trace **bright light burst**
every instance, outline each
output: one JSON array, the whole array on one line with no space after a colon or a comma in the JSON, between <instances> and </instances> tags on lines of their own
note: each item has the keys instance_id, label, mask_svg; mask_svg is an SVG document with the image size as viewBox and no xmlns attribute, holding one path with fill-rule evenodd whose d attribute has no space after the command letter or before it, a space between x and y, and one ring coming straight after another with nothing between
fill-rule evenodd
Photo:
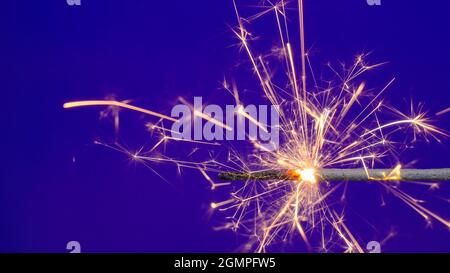
<instances>
[{"instance_id":1,"label":"bright light burst","mask_svg":"<svg viewBox=\"0 0 450 273\"><path fill-rule=\"evenodd\" d=\"M366 83L362 77L365 73L383 65L367 63L365 54L357 56L351 66L337 69L329 63L328 67L340 82L330 81L322 87L316 80L305 44L302 0L289 5L298 5L300 28L300 46L294 46L291 40L286 12L287 2L283 0L276 3L267 0L260 7L264 11L244 19L233 1L238 25L232 29L238 40L240 47L249 59L263 96L273 105L279 105L280 125L280 147L274 151L264 148L256 139L250 142L256 148L254 153L244 155L229 147L227 160L223 160L213 157L201 162L173 158L156 152L166 143L176 141L205 145L210 149L220 145L216 142L189 140L173 137L162 121L175 121L172 117L130 105L126 102L110 101L83 101L66 103L64 107L69 108L82 106L105 105L126 108L160 118L159 122L147 124L147 128L160 136L154 146L144 152L133 153L117 144L112 145L102 144L125 153L144 164L157 173L151 163L173 163L179 168L196 168L211 185L212 190L222 187L229 189L229 199L211 203L211 208L227 214L229 221L223 227L248 234L250 239L241 251L265 252L272 243L289 240L298 233L308 251L330 251L365 252L364 248L345 222L345 211L338 201L330 197L339 189L345 197L348 182L334 183L322 181L315 172L322 168L337 168L360 167L367 170L383 163L396 161L399 144L397 140L400 135L406 142L415 141L419 134L426 139L447 135L443 131L431 124L424 112L411 106L411 113L405 114L383 102L382 95L395 80L390 80L377 92L366 89ZM274 16L276 22L274 26L279 34L279 48L276 52L284 68L283 73L284 82L278 82L265 57L257 54L251 49L252 34L247 30L247 26L262 16ZM428 222L435 220L450 228L450 222L425 207L422 201L411 196L400 188L401 173L399 164L380 181L374 181L405 203ZM261 181L219 182L211 174L224 170L246 172L289 169L289 179ZM223 88L233 95L237 105L245 105L237 88L224 81ZM233 129L208 115L194 111L194 115L229 130ZM235 114L262 128L268 128L268 124L261 124L239 108ZM437 183L413 182L431 188L437 187ZM395 120L386 118L388 114L398 116ZM185 104L189 104L185 99L179 98Z\"/></svg>"}]
</instances>

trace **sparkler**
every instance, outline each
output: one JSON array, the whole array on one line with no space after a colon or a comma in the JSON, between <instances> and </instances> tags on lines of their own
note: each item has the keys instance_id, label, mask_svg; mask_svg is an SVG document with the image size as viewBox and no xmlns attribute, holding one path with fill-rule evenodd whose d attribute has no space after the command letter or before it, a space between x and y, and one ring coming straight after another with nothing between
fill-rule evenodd
<instances>
[{"instance_id":1,"label":"sparkler","mask_svg":"<svg viewBox=\"0 0 450 273\"><path fill-rule=\"evenodd\" d=\"M162 145L170 141L180 141L217 146L216 142L190 140L169 136L170 130L163 126L163 121L175 121L172 117L117 101L83 101L66 103L63 107L99 106L120 107L141 112L161 119L147 128L158 133L161 137L150 150L133 153L119 145L101 144L125 153L132 158L141 162L156 172L149 163L173 163L179 168L198 169L214 190L218 188L231 188L228 200L211 203L211 208L228 214L230 221L222 227L236 231L245 231L251 238L241 251L266 252L273 242L287 240L296 234L300 235L308 251L327 251L364 252L364 248L345 222L345 210L340 207L339 201L333 200L332 195L340 189L345 197L348 181L370 182L377 183L398 198L428 222L435 220L450 228L450 222L426 207L421 200L415 198L404 191L401 186L407 182L434 189L439 187L439 181L449 180L449 169L420 170L414 169L402 169L399 164L394 168L378 169L374 167L394 161L400 145L396 140L399 136L411 138L406 141L416 141L419 134L428 139L448 135L444 131L432 125L424 112L411 106L411 114L405 114L383 102L381 97L395 79L389 80L382 89L372 95L361 77L365 73L383 65L366 63L366 55L358 55L353 64L340 72L329 63L329 68L339 81L338 85L329 82L322 87L316 80L305 44L304 10L303 1L298 0L300 31L300 43L298 54L301 69L298 74L296 54L289 31L286 8L288 3L284 0L274 3L267 1L262 12L244 20L233 0L238 26L232 29L249 60L261 88L262 95L273 105L279 105L281 143L278 149L274 151L267 149L257 140L249 140L257 151L249 155L243 155L230 147L226 161L213 158L198 162L152 153ZM280 47L276 52L281 59L287 84L278 83L266 57L254 53L251 47L252 34L247 30L246 25L271 14L275 17ZM194 111L193 115L209 121L227 130L233 129L211 116ZM237 105L244 105L236 87L224 82L224 89L234 96ZM269 128L268 124L261 123L239 110L234 114L262 128ZM385 121L384 115L388 112L397 115L398 119ZM218 173L219 179L229 181L217 182L211 173ZM307 83L307 75L311 76L313 84ZM438 114L447 113L447 108Z\"/></svg>"},{"instance_id":2,"label":"sparkler","mask_svg":"<svg viewBox=\"0 0 450 273\"><path fill-rule=\"evenodd\" d=\"M399 180L404 181L450 181L450 168L436 169L401 169L399 167L393 170L391 169L365 169L361 168L345 169L314 169L296 170L274 171L250 172L224 172L218 174L218 178L225 181L236 180L272 180L276 179L293 180L305 180L315 183L318 181L327 181L331 182L336 181L340 182L345 181L354 181L358 182L373 181Z\"/></svg>"}]
</instances>

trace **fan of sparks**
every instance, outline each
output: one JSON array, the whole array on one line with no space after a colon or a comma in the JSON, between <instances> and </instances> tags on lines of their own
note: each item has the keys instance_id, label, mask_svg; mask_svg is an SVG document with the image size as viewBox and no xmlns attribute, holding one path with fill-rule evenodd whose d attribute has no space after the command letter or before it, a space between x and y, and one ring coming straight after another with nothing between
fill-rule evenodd
<instances>
[{"instance_id":1,"label":"fan of sparks","mask_svg":"<svg viewBox=\"0 0 450 273\"><path fill-rule=\"evenodd\" d=\"M427 140L431 137L439 142L439 136L446 136L444 131L430 124L429 119L422 110L411 106L411 111L406 114L384 103L382 97L395 79L388 80L379 90L368 90L362 75L384 64L368 64L365 54L357 56L351 65L337 68L330 64L326 68L336 76L322 85L316 81L308 53L305 47L303 9L302 0L290 4L283 0L276 3L266 1L258 7L264 10L246 19L241 16L235 2L233 2L238 22L232 30L238 40L241 51L248 57L262 96L272 105L278 105L280 140L279 148L273 151L265 148L256 139L248 142L254 148L251 154L240 152L228 145L226 160L211 156L202 161L174 158L159 152L167 143L182 142L195 146L193 153L200 149L213 150L222 146L215 142L189 140L173 137L163 123L177 121L172 117L115 100L80 101L65 103L64 108L104 105L117 121L115 126L119 126L119 108L125 108L151 115L156 121L147 124L148 129L158 136L153 147L132 152L118 144L98 143L123 152L158 173L153 163L175 164L180 171L185 168L198 170L210 184L213 191L226 189L229 199L212 202L211 209L227 215L225 224L217 229L228 229L248 235L249 241L242 247L241 251L267 252L274 243L289 240L295 236L301 238L305 251L323 251L365 252L364 246L346 224L345 211L333 195L338 191L343 192L340 196L344 199L349 182L333 183L318 180L314 172L320 168L333 168L360 167L366 169L397 161L399 136L406 142L416 141L419 135ZM378 183L389 193L398 198L428 222L436 221L450 228L450 222L427 208L422 201L413 197L401 189L400 164L392 166L392 173L387 173L384 180L370 183ZM276 48L270 55L260 55L252 50L253 35L247 30L247 26L262 16L273 16L279 37ZM264 170L283 170L290 169L291 179L284 180L220 182L216 178L216 173L222 171L254 172ZM299 45L294 46L291 42L286 12L288 6L298 8L299 34ZM223 88L231 94L238 105L244 106L246 102L236 86L224 81ZM276 80L268 59L274 55L282 68L282 82ZM226 124L198 111L193 111L197 116L229 130ZM242 111L236 111L235 115L243 118L267 130L269 125L260 123ZM438 183L413 182L418 185L433 189L438 187ZM184 98L180 98L181 103L190 104Z\"/></svg>"}]
</instances>

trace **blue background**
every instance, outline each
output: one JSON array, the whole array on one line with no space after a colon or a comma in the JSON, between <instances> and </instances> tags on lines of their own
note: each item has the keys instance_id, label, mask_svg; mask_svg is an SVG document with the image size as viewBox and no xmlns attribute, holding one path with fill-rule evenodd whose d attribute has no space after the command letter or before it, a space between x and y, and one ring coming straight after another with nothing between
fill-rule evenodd
<instances>
[{"instance_id":1,"label":"blue background","mask_svg":"<svg viewBox=\"0 0 450 273\"><path fill-rule=\"evenodd\" d=\"M235 251L246 239L228 231L213 231L212 227L223 219L223 215L208 215L208 204L215 199L205 182L197 172L185 172L183 177L176 176L174 166L155 167L172 183L167 184L142 165L131 163L125 155L92 144L94 139L108 140L114 133L111 122L98 120L99 107L65 111L61 105L67 101L83 99L99 99L114 93L120 99L132 99L136 105L167 113L180 95L191 99L193 95L201 95L213 104L221 99L220 83L225 76L236 77L238 85L258 91L255 78L233 74L235 64L249 65L235 46L236 42L228 26L236 24L231 0L167 1L130 1L82 0L82 6L68 6L65 0L31 1L1 1L0 16L1 165L0 180L0 252L66 252L66 243L73 240L80 241L83 252L220 252ZM371 51L370 60L391 62L371 76L375 87L380 87L394 76L398 79L387 94L387 101L407 111L411 97L416 102L424 102L431 115L449 106L450 88L448 83L450 64L449 4L445 1L383 1L381 6L368 6L365 0L341 1L305 0L306 39L308 48L313 47L317 57L313 61L319 70L329 60L351 62L356 54ZM398 233L383 246L383 251L402 252L450 252L450 232L437 222L431 228L412 210L395 198L388 197L388 206L380 207L379 188L372 185L357 186L348 201L349 213L348 224L358 235L361 241L382 240L392 228ZM400 157L405 163L417 158L417 167L442 167L450 165L448 139L441 142L421 143ZM150 119L135 113L123 112L120 140L132 150L151 141L142 124ZM270 17L253 30L268 42L277 39L273 31L266 31L274 24ZM302 245L294 241L291 245L274 249L278 251L303 251ZM259 1L237 1L244 13L259 11L248 7ZM449 218L448 205L443 202L431 207ZM450 131L449 114L441 117L437 124ZM450 188L443 186L438 195L450 198ZM297 13L293 9L290 16L294 19Z\"/></svg>"}]
</instances>

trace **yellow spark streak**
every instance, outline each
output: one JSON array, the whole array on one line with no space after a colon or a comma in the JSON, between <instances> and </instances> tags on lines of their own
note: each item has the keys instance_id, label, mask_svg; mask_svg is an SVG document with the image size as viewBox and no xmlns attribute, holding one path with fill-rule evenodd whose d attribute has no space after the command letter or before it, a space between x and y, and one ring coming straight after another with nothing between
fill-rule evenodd
<instances>
[{"instance_id":1,"label":"yellow spark streak","mask_svg":"<svg viewBox=\"0 0 450 273\"><path fill-rule=\"evenodd\" d=\"M300 196L301 192L301 181L297 186L296 195L295 210L294 214L295 216L294 221L297 228L308 249L310 250L311 248L309 241L299 220L300 200L301 200ZM301 172L302 181L304 178L308 179L312 179L309 177L303 177L305 171ZM313 173L312 175L314 180L315 180L314 175ZM311 181L306 181L312 183L314 183Z\"/></svg>"},{"instance_id":2,"label":"yellow spark streak","mask_svg":"<svg viewBox=\"0 0 450 273\"><path fill-rule=\"evenodd\" d=\"M338 124L344 118L350 109L352 107L353 103L357 101L357 99L362 92L365 86L365 84L363 81L358 87L354 94L352 96L350 100L347 104L342 111L341 115L340 113L340 118Z\"/></svg>"},{"instance_id":3,"label":"yellow spark streak","mask_svg":"<svg viewBox=\"0 0 450 273\"><path fill-rule=\"evenodd\" d=\"M224 186L232 184L228 182L224 183L218 183L214 182L210 176L206 173L204 169L199 167L198 169L205 178L211 185L211 190L215 190L217 187Z\"/></svg>"},{"instance_id":4,"label":"yellow spark streak","mask_svg":"<svg viewBox=\"0 0 450 273\"><path fill-rule=\"evenodd\" d=\"M442 115L447 113L450 112L450 107L449 107L445 109L436 113L436 115Z\"/></svg>"},{"instance_id":5,"label":"yellow spark streak","mask_svg":"<svg viewBox=\"0 0 450 273\"><path fill-rule=\"evenodd\" d=\"M127 104L122 102L110 100L89 100L85 101L81 101L69 102L63 104L63 108L67 108L65 109L77 107L94 106L114 106L124 108L143 113L153 116L169 120L174 122L178 121L177 120L171 117L152 111L142 108Z\"/></svg>"},{"instance_id":6,"label":"yellow spark streak","mask_svg":"<svg viewBox=\"0 0 450 273\"><path fill-rule=\"evenodd\" d=\"M158 130L166 132L173 134L178 134L180 133L167 128L164 128L164 127L153 124L149 124L151 123L147 124L147 127L149 131Z\"/></svg>"},{"instance_id":7,"label":"yellow spark streak","mask_svg":"<svg viewBox=\"0 0 450 273\"><path fill-rule=\"evenodd\" d=\"M382 179L385 180L397 180L397 181L401 179L401 164L398 164L387 176Z\"/></svg>"},{"instance_id":8,"label":"yellow spark streak","mask_svg":"<svg viewBox=\"0 0 450 273\"><path fill-rule=\"evenodd\" d=\"M194 110L194 115L197 116L223 128L229 131L230 131L234 130L229 126L221 122L216 119L212 118L212 117L201 112L197 110Z\"/></svg>"},{"instance_id":9,"label":"yellow spark streak","mask_svg":"<svg viewBox=\"0 0 450 273\"><path fill-rule=\"evenodd\" d=\"M266 245L266 241L268 240L268 236L269 236L272 230L276 225L279 220L287 211L291 205L293 201L296 197L296 195L293 196L286 202L284 207L280 210L270 225L266 228L265 227L263 239L261 241L258 249L257 252L262 252L264 249Z\"/></svg>"},{"instance_id":10,"label":"yellow spark streak","mask_svg":"<svg viewBox=\"0 0 450 273\"><path fill-rule=\"evenodd\" d=\"M383 184L383 186L384 186L398 197L403 201L409 206L419 213L422 217L428 221L429 221L429 215L443 224L448 228L450 228L450 221L446 220L428 209L419 204L418 204L417 200L408 195L399 189Z\"/></svg>"},{"instance_id":11,"label":"yellow spark streak","mask_svg":"<svg viewBox=\"0 0 450 273\"><path fill-rule=\"evenodd\" d=\"M306 70L305 51L305 47L304 22L303 1L304 0L298 0L299 6L299 12L300 32L301 52L302 73L302 80L304 97L306 100L306 92L307 94L306 87Z\"/></svg>"},{"instance_id":12,"label":"yellow spark streak","mask_svg":"<svg viewBox=\"0 0 450 273\"><path fill-rule=\"evenodd\" d=\"M257 75L264 92L267 94L267 91L265 86L265 82L260 71L253 55L249 47L246 39L247 33L242 23L237 7L235 0L233 0L233 3L236 15L239 24L239 28L240 34L235 31L234 31L236 35L240 40L246 51L253 66L254 71Z\"/></svg>"},{"instance_id":13,"label":"yellow spark streak","mask_svg":"<svg viewBox=\"0 0 450 273\"><path fill-rule=\"evenodd\" d=\"M288 58L286 54L287 51L284 37L282 29L281 22L278 15L279 11L278 7L274 9L277 22L278 29L280 38L281 40L281 44L283 47L283 53L288 70L289 68L289 62ZM282 1L281 3L283 6L284 8L284 4ZM288 72L290 73L289 70Z\"/></svg>"},{"instance_id":14,"label":"yellow spark streak","mask_svg":"<svg viewBox=\"0 0 450 273\"><path fill-rule=\"evenodd\" d=\"M342 226L342 227L348 236L350 238L351 242L348 242L348 240L338 228L338 230L340 233L342 238L348 243L351 248L354 246L355 246L359 253L363 253L364 251L355 238L348 228L345 224L343 220L340 220L336 222L336 226L338 225ZM337 219L338 218L339 218L336 212L334 210L333 212Z\"/></svg>"},{"instance_id":15,"label":"yellow spark streak","mask_svg":"<svg viewBox=\"0 0 450 273\"><path fill-rule=\"evenodd\" d=\"M216 209L214 208L218 208L225 205L235 202L235 200L233 199L229 199L221 202L215 203L217 202L213 202L210 204L211 208Z\"/></svg>"},{"instance_id":16,"label":"yellow spark streak","mask_svg":"<svg viewBox=\"0 0 450 273\"><path fill-rule=\"evenodd\" d=\"M202 144L209 145L219 146L222 144L215 142L211 142L195 140L179 138L175 137L165 136L163 138L167 140L182 141L186 142Z\"/></svg>"},{"instance_id":17,"label":"yellow spark streak","mask_svg":"<svg viewBox=\"0 0 450 273\"><path fill-rule=\"evenodd\" d=\"M260 128L265 132L268 133L268 130L266 129L266 125L263 124L259 122L254 118L244 111L244 108L241 104L238 108L238 109L237 113L243 116Z\"/></svg>"},{"instance_id":18,"label":"yellow spark streak","mask_svg":"<svg viewBox=\"0 0 450 273\"><path fill-rule=\"evenodd\" d=\"M295 92L295 97L298 102L300 102L300 96L297 83L295 67L291 46L288 42L286 46L288 51L289 61L291 68L292 75L294 88Z\"/></svg>"},{"instance_id":19,"label":"yellow spark streak","mask_svg":"<svg viewBox=\"0 0 450 273\"><path fill-rule=\"evenodd\" d=\"M388 82L384 88L379 92L378 93L370 102L352 121L348 123L350 127L351 123L352 124L361 117L370 106L377 101L377 100L388 88L395 80L395 78L392 79L392 80ZM376 108L382 107L381 106L381 102L380 102ZM347 131L348 127L344 131L344 132Z\"/></svg>"},{"instance_id":20,"label":"yellow spark streak","mask_svg":"<svg viewBox=\"0 0 450 273\"><path fill-rule=\"evenodd\" d=\"M196 109L195 108L193 112L195 117L196 116L197 116L210 122L229 131L230 131L234 130L229 126L218 120ZM179 100L184 104L193 109L193 106L187 102L184 98L180 97L179 96Z\"/></svg>"},{"instance_id":21,"label":"yellow spark streak","mask_svg":"<svg viewBox=\"0 0 450 273\"><path fill-rule=\"evenodd\" d=\"M430 125L426 124L423 120L421 120L422 115L420 115L414 118L396 121L385 124L381 126L379 126L361 135L361 137L363 137L376 131L380 130L384 128L402 124L411 124L416 125L426 130L441 134L445 134L443 132Z\"/></svg>"}]
</instances>

